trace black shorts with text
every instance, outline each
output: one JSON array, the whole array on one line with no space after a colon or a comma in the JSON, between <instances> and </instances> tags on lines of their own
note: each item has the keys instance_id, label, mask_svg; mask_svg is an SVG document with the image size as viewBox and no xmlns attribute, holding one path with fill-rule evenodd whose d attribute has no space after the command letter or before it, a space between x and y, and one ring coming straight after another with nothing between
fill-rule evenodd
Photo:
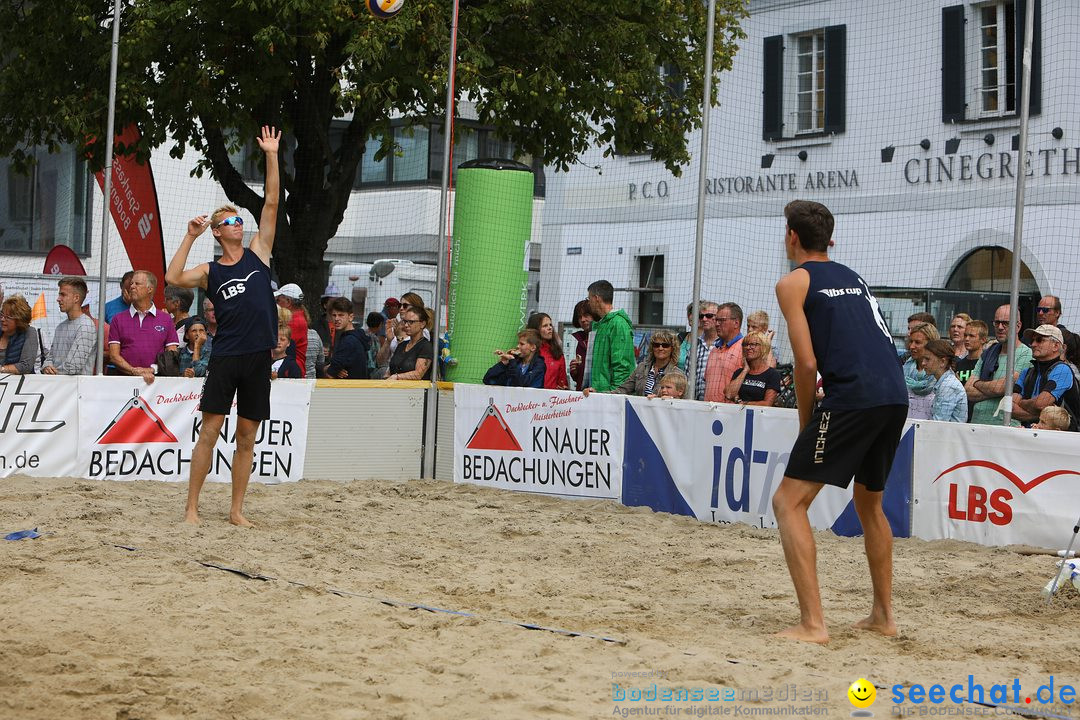
<instances>
[{"instance_id":1,"label":"black shorts with text","mask_svg":"<svg viewBox=\"0 0 1080 720\"><path fill-rule=\"evenodd\" d=\"M872 408L852 410L815 410L811 420L798 436L792 449L785 475L797 479L847 488L853 478L868 490L876 492L883 491L900 440L907 414L907 407L903 405L887 405Z\"/></svg>"},{"instance_id":2,"label":"black shorts with text","mask_svg":"<svg viewBox=\"0 0 1080 720\"><path fill-rule=\"evenodd\" d=\"M270 418L271 350L233 356L219 356L212 353L208 364L200 407L201 411L228 416L235 396L238 417L254 420L265 420Z\"/></svg>"}]
</instances>

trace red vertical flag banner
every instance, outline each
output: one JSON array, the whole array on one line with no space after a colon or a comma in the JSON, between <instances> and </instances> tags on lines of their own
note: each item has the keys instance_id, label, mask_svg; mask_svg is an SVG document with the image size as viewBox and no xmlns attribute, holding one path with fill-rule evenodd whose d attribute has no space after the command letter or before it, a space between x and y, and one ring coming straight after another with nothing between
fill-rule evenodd
<instances>
[{"instance_id":1,"label":"red vertical flag banner","mask_svg":"<svg viewBox=\"0 0 1080 720\"><path fill-rule=\"evenodd\" d=\"M157 307L163 307L165 263L163 237L157 193L149 161L140 164L133 153L129 155L113 154L111 197L109 201L111 214L125 247L132 269L146 270L154 273L159 278L154 300ZM139 141L140 135L138 128L132 123L116 137L116 144L131 147ZM104 171L99 171L96 175L98 183L104 193Z\"/></svg>"}]
</instances>

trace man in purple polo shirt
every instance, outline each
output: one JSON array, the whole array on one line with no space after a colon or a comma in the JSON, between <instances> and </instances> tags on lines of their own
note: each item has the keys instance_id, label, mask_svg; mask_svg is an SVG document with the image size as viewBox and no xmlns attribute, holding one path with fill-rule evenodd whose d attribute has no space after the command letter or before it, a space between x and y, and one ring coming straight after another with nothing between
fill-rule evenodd
<instances>
[{"instance_id":1,"label":"man in purple polo shirt","mask_svg":"<svg viewBox=\"0 0 1080 720\"><path fill-rule=\"evenodd\" d=\"M153 383L157 370L156 359L161 350L178 348L179 341L171 316L154 306L153 299L158 280L152 273L145 271L136 271L131 282L132 303L129 309L115 315L110 325L109 344L110 359L120 374L141 376L147 384Z\"/></svg>"}]
</instances>

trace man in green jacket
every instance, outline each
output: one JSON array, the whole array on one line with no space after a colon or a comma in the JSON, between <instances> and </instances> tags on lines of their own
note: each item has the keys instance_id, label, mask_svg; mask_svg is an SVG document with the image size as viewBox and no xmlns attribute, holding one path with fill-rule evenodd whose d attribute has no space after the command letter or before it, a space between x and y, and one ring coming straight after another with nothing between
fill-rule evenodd
<instances>
[{"instance_id":1,"label":"man in green jacket","mask_svg":"<svg viewBox=\"0 0 1080 720\"><path fill-rule=\"evenodd\" d=\"M630 376L636 365L632 325L624 310L613 311L614 287L607 280L599 280L589 286L587 292L592 313L596 319L592 327L593 336L588 347L589 360L586 365L589 369L587 385L597 392L608 392L622 384Z\"/></svg>"}]
</instances>

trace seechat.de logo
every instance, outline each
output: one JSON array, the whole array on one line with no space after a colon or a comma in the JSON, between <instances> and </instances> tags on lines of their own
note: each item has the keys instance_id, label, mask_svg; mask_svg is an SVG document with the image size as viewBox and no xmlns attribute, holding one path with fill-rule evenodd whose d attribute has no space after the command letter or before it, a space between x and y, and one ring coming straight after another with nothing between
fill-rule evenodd
<instances>
[{"instance_id":1,"label":"seechat.de logo","mask_svg":"<svg viewBox=\"0 0 1080 720\"><path fill-rule=\"evenodd\" d=\"M976 523L988 522L1001 526L1008 525L1014 516L1010 502L1015 497L1011 489L1007 488L988 489L975 483L966 483L966 497L961 497L961 486L954 482L949 487L948 515L950 519ZM1051 471L1038 476L1026 482L1010 470L996 463L985 460L969 460L957 464L942 472L935 478L934 482L960 469L972 467L989 469L1009 480L1021 494L1025 494L1047 480L1060 475L1080 475L1080 472L1060 469Z\"/></svg>"}]
</instances>

